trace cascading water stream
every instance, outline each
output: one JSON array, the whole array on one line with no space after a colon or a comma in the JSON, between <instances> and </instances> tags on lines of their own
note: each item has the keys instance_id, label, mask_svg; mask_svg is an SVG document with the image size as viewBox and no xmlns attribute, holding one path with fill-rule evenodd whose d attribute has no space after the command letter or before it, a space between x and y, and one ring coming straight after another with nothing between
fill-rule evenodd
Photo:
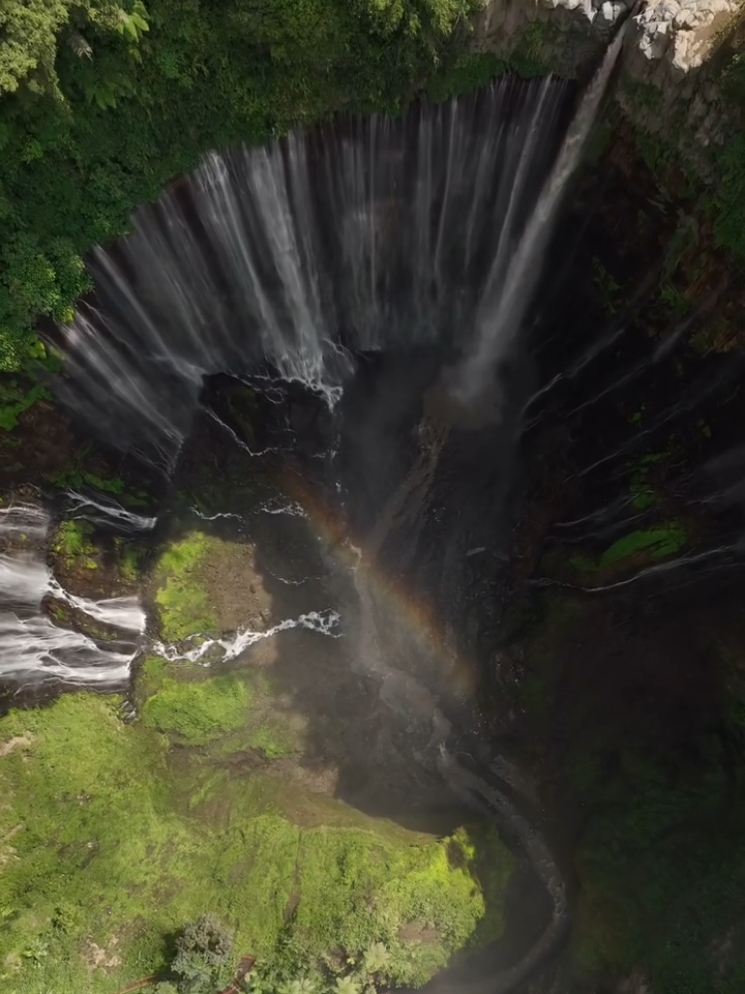
<instances>
[{"instance_id":1,"label":"cascading water stream","mask_svg":"<svg viewBox=\"0 0 745 994\"><path fill-rule=\"evenodd\" d=\"M483 402L483 394L490 387L493 369L507 356L520 329L540 274L542 260L565 189L578 164L607 88L613 70L621 52L628 21L617 33L606 51L601 65L584 94L564 140L560 152L517 245L509 243L509 227L505 226L489 274L476 317L475 338L462 363L454 372L451 390L465 407Z\"/></svg>"},{"instance_id":2,"label":"cascading water stream","mask_svg":"<svg viewBox=\"0 0 745 994\"><path fill-rule=\"evenodd\" d=\"M97 294L60 333L67 359L60 389L63 399L91 429L121 449L133 449L162 466L170 466L188 431L204 375L222 372L238 375L262 371L318 389L333 405L359 351L404 350L428 343L447 350L462 350L493 279L494 262L519 241L556 148L570 91L567 84L550 78L540 83L496 82L476 98L433 106L422 102L402 122L380 117L354 118L308 134L294 134L263 149L239 149L209 155L194 175L167 191L157 205L139 210L133 220L133 234L110 249L97 248L88 262Z\"/></svg>"},{"instance_id":3,"label":"cascading water stream","mask_svg":"<svg viewBox=\"0 0 745 994\"><path fill-rule=\"evenodd\" d=\"M44 545L49 527L49 517L41 507L28 504L17 504L0 510L0 541L3 549L0 560L0 679L12 679L30 683L54 679L76 685L121 686L127 681L137 638L145 630L145 614L135 597L123 597L96 602L70 594L62 588L52 575L44 560ZM89 618L119 631L121 635L118 640L107 645L78 631L56 625L41 607L46 597L52 597Z\"/></svg>"}]
</instances>

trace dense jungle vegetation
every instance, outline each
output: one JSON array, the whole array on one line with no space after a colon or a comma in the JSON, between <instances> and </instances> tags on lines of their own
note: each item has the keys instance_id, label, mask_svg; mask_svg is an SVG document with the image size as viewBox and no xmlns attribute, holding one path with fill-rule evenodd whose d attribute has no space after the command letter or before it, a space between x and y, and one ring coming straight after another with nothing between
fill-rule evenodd
<instances>
[{"instance_id":1,"label":"dense jungle vegetation","mask_svg":"<svg viewBox=\"0 0 745 994\"><path fill-rule=\"evenodd\" d=\"M74 301L90 287L81 256L93 244L121 234L135 205L156 197L169 178L193 167L204 150L240 141L260 142L286 130L290 125L315 120L342 108L393 110L442 63L447 39L465 28L479 0L152 0L145 5L141 0L8 0L0 13L0 369L15 370L39 349L32 329L41 315L63 322L71 319Z\"/></svg>"}]
</instances>

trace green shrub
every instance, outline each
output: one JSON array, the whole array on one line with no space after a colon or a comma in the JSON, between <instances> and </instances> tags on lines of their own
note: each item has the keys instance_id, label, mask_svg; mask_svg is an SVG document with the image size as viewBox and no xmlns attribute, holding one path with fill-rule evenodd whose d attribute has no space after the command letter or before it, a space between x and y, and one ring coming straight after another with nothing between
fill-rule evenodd
<instances>
[{"instance_id":1,"label":"green shrub","mask_svg":"<svg viewBox=\"0 0 745 994\"><path fill-rule=\"evenodd\" d=\"M78 520L67 520L60 523L52 541L52 551L58 562L68 569L84 568L93 570L99 566L96 557L97 550L91 538L93 530L89 523Z\"/></svg>"},{"instance_id":2,"label":"green shrub","mask_svg":"<svg viewBox=\"0 0 745 994\"><path fill-rule=\"evenodd\" d=\"M172 965L172 971L178 977L177 988L180 994L211 994L225 986L231 973L230 964L235 934L216 915L208 913L185 927L176 942L176 955Z\"/></svg>"}]
</instances>

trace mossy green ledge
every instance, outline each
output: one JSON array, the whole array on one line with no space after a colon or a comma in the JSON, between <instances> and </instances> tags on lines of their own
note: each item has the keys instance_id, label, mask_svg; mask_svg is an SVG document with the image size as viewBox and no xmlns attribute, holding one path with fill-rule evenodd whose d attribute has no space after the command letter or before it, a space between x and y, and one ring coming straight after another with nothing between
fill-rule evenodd
<instances>
[{"instance_id":1,"label":"mossy green ledge","mask_svg":"<svg viewBox=\"0 0 745 994\"><path fill-rule=\"evenodd\" d=\"M369 817L330 796L310 790L291 770L302 754L302 734L289 715L282 724L267 704L272 692L263 674L237 670L218 673L152 658L143 666L137 689L140 717L129 725L120 720L117 698L84 693L63 696L47 708L12 712L0 720L0 988L11 994L108 994L147 975L167 979L169 940L184 926L209 911L236 929L235 956L254 955L263 970L292 979L300 962L320 990L331 989L373 950L385 949L385 982L419 986L446 964L456 950L498 937L502 929L502 894L514 863L491 829L463 827L446 840L408 831L390 822Z\"/></svg>"},{"instance_id":2,"label":"mossy green ledge","mask_svg":"<svg viewBox=\"0 0 745 994\"><path fill-rule=\"evenodd\" d=\"M158 628L163 641L177 643L193 636L216 636L248 626L259 629L267 628L272 618L272 602L255 570L255 548L249 543L231 541L193 529L184 535L175 537L162 548L154 565L151 587Z\"/></svg>"}]
</instances>

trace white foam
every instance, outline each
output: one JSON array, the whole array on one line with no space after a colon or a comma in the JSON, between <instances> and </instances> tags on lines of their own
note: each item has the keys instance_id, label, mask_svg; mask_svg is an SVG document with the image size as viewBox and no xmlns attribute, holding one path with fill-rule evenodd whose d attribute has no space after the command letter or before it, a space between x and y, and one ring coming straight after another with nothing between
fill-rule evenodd
<instances>
[{"instance_id":1,"label":"white foam","mask_svg":"<svg viewBox=\"0 0 745 994\"><path fill-rule=\"evenodd\" d=\"M171 661L181 660L195 662L201 661L217 647L222 650L221 661L228 661L237 657L251 645L292 629L303 628L334 638L341 638L341 632L335 631L340 621L339 613L330 609L320 612L312 611L292 619L286 619L265 631L241 630L232 635L221 638L205 638L196 648L186 649L173 644L157 643L153 648L156 653ZM202 637L193 635L192 639Z\"/></svg>"},{"instance_id":2,"label":"white foam","mask_svg":"<svg viewBox=\"0 0 745 994\"><path fill-rule=\"evenodd\" d=\"M49 516L40 506L20 504L0 510L0 537L7 540L7 551L0 555L0 677L29 682L54 678L77 684L116 685L126 681L138 638L145 628L145 614L135 597L124 597L95 601L74 595L65 590L53 576L43 557L43 548L30 548L23 540L23 535L35 539L38 545L46 538L49 526ZM122 633L121 639L104 647L84 633L57 625L42 610L42 602L50 595L95 621L113 626Z\"/></svg>"}]
</instances>

